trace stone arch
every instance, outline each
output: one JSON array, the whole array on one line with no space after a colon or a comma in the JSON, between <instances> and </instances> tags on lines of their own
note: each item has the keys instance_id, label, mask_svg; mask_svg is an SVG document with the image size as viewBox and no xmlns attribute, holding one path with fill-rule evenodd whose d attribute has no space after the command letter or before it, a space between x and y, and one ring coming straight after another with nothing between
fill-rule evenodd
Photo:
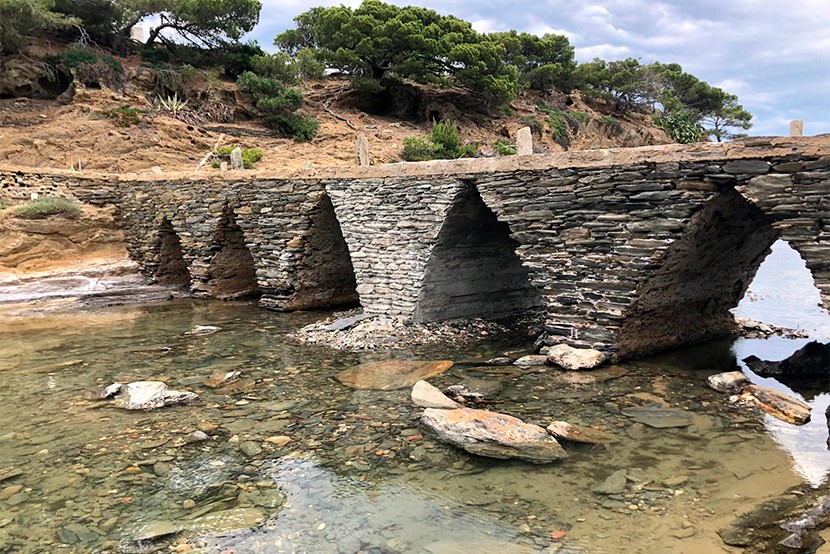
<instances>
[{"instance_id":1,"label":"stone arch","mask_svg":"<svg viewBox=\"0 0 830 554\"><path fill-rule=\"evenodd\" d=\"M510 236L510 230L484 202L473 183L465 183L450 207L426 266L413 317L413 321L424 322L466 317L510 317L543 305L543 300L539 292L531 283L529 272L515 253L519 243Z\"/></svg>"},{"instance_id":2,"label":"stone arch","mask_svg":"<svg viewBox=\"0 0 830 554\"><path fill-rule=\"evenodd\" d=\"M772 218L732 188L711 197L691 218L682 234L656 263L656 270L638 287L633 304L624 312L620 326L615 331L615 343L619 357L631 353L643 354L682 344L688 344L731 334L735 329L734 316L730 310L738 304L761 264L779 235Z\"/></svg>"},{"instance_id":3,"label":"stone arch","mask_svg":"<svg viewBox=\"0 0 830 554\"><path fill-rule=\"evenodd\" d=\"M332 202L328 194L322 193L308 214L309 227L306 232L289 242L289 248L297 251L294 285L295 295L284 305L286 310L355 305L359 304L359 299L354 268L349 249L344 238L340 223L336 216Z\"/></svg>"},{"instance_id":4,"label":"stone arch","mask_svg":"<svg viewBox=\"0 0 830 554\"><path fill-rule=\"evenodd\" d=\"M260 292L256 276L256 268L254 258L246 243L244 233L237 223L236 216L230 206L225 206L220 217L215 233L214 246L215 252L212 256L209 263L207 285L207 291L210 296L227 299L259 296Z\"/></svg>"},{"instance_id":5,"label":"stone arch","mask_svg":"<svg viewBox=\"0 0 830 554\"><path fill-rule=\"evenodd\" d=\"M159 229L159 248L158 263L154 278L158 284L166 286L191 287L191 275L186 261L184 257L181 241L171 222L168 218L164 218L161 222Z\"/></svg>"}]
</instances>

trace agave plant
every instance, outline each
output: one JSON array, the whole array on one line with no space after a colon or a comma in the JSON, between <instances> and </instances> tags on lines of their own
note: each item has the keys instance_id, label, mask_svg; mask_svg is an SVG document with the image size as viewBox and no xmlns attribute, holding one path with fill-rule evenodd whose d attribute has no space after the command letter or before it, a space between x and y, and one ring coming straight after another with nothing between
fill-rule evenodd
<instances>
[{"instance_id":1,"label":"agave plant","mask_svg":"<svg viewBox=\"0 0 830 554\"><path fill-rule=\"evenodd\" d=\"M159 96L158 99L159 103L164 110L175 116L185 109L188 103L189 102L178 97L177 93L174 93L174 95L165 97Z\"/></svg>"}]
</instances>

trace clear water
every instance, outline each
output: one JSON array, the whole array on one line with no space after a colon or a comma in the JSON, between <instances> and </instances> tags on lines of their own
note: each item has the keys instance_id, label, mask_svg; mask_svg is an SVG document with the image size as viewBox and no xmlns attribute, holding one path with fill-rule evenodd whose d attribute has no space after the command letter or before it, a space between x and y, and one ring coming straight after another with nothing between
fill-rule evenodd
<instances>
[{"instance_id":1,"label":"clear water","mask_svg":"<svg viewBox=\"0 0 830 554\"><path fill-rule=\"evenodd\" d=\"M319 318L320 314L275 314L246 303L177 302L160 305L121 307L0 322L0 476L21 473L0 482L0 552L151 552L155 551L352 553L557 552L601 553L630 552L721 552L724 546L715 532L740 513L798 483L823 483L830 469L824 408L830 400L826 390L800 392L814 407L814 422L801 428L728 407L725 396L706 388L705 376L742 365L739 359L751 353L782 360L805 342L784 340L716 342L623 366L629 374L600 384L566 385L555 383L556 371L503 373L503 369L458 365L431 381L440 387L471 379L499 388L494 409L545 425L555 418L598 426L620 439L608 446L567 445L569 459L546 466L481 459L420 436L417 410L409 402L408 391L354 391L336 382L335 373L360 362L391 357L430 359L484 359L506 351L529 350L530 344L481 344L466 350L426 349L357 355L295 344L285 335ZM154 378L201 395L199 404L147 412L127 412L88 398L104 384ZM634 424L615 408L658 401L695 412L694 425L677 429L655 429ZM774 315L810 314L798 324L820 337L829 317L788 301L774 306ZM619 468L630 477L625 490L610 496L591 491ZM242 381L215 390L203 384L215 369L242 371ZM791 291L766 264L751 288L779 279L772 289ZM196 325L217 325L223 330L205 337L184 334ZM155 541L137 541L148 529L179 531ZM283 448L264 440L273 436L291 437ZM191 433L202 428L209 440L194 441Z\"/></svg>"}]
</instances>

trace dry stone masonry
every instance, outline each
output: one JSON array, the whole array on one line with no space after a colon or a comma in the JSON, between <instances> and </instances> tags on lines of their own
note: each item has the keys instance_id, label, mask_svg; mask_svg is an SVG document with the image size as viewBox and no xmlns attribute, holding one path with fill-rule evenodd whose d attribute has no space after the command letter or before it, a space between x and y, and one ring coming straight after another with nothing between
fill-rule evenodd
<instances>
[{"instance_id":1,"label":"dry stone masonry","mask_svg":"<svg viewBox=\"0 0 830 554\"><path fill-rule=\"evenodd\" d=\"M827 306L830 301L830 136L752 139L728 144L697 144L375 166L310 169L292 172L249 172L112 176L81 172L0 168L0 200L22 202L33 194L66 196L97 205L117 205L131 254L151 280L184 285L199 296L259 295L262 306L285 310L360 303L367 312L402 316L413 321L432 321L456 317L516 315L541 306L547 317L540 344L596 349L611 360L730 333L734 322L729 310L737 304L775 239L787 240L803 257Z\"/></svg>"}]
</instances>

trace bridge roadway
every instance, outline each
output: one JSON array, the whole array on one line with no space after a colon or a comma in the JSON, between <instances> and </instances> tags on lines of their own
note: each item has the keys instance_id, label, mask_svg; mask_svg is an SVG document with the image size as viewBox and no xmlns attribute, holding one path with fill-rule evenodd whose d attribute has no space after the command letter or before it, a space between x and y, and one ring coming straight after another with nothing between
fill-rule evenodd
<instances>
[{"instance_id":1,"label":"bridge roadway","mask_svg":"<svg viewBox=\"0 0 830 554\"><path fill-rule=\"evenodd\" d=\"M729 310L737 304L774 241L784 239L804 258L827 309L830 299L830 136L797 138L755 138L727 144L695 144L358 167L336 167L287 172L174 173L114 176L94 173L0 167L0 199L27 199L32 192L70 196L91 204L116 204L131 254L151 281L187 286L197 296L230 297L256 293L265 308L292 310L360 303L366 311L403 316L413 321L434 321L457 317L515 315L536 308L545 310L544 342L596 348L614 359L721 336L735 325Z\"/></svg>"}]
</instances>

